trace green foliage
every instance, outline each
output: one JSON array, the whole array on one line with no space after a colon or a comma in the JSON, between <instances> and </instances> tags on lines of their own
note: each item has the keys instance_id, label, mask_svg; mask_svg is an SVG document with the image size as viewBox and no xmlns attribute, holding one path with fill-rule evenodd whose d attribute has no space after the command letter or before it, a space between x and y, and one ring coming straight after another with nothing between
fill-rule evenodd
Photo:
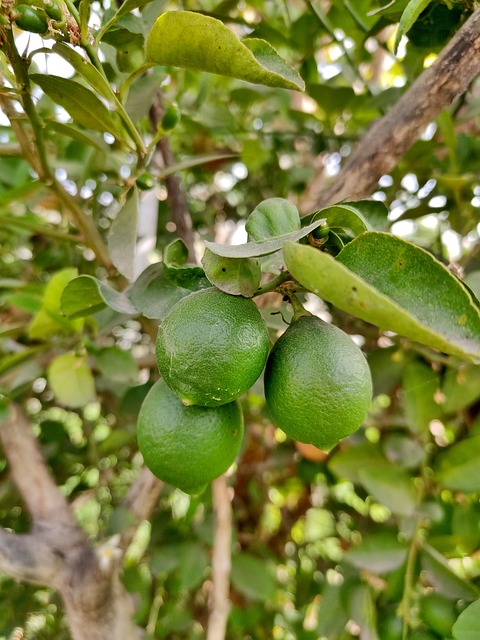
<instances>
[{"instance_id":1,"label":"green foliage","mask_svg":"<svg viewBox=\"0 0 480 640\"><path fill-rule=\"evenodd\" d=\"M261 377L241 398L246 437L227 478L233 494L232 563L228 638L330 640L449 637L470 640L478 636L480 572L479 549L480 374L479 145L476 125L480 104L474 89L459 97L374 187L371 199L333 203L319 210L308 196L336 177L369 127L405 93L473 11L472 3L415 0L306 2L127 0L118 7L86 2L3 4L0 13L1 136L0 163L0 420L6 419L12 400L25 409L52 473L90 539L100 543L127 530L134 520L122 502L141 467L135 425L148 393L159 377L153 351L158 326L180 300L213 285L226 294L258 301L273 346L300 304L355 338L367 358L373 381L373 400L363 425L327 455L313 448L303 449L270 422ZM122 581L137 601L136 620L149 638L204 639L212 576L214 505L210 488L192 497L166 484L149 521L141 524L123 562ZM0 636L60 640L69 638L60 597L48 588L17 583L0 572ZM6 457L0 457L0 525L23 534L31 522L13 483Z\"/></svg>"}]
</instances>

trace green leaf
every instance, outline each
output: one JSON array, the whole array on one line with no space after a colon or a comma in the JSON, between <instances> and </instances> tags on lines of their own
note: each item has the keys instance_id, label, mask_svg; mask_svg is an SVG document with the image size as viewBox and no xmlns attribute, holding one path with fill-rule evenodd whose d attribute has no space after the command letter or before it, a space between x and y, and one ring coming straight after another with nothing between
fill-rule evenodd
<instances>
[{"instance_id":1,"label":"green leaf","mask_svg":"<svg viewBox=\"0 0 480 640\"><path fill-rule=\"evenodd\" d=\"M96 355L96 360L98 368L104 377L120 382L136 382L138 378L138 368L131 353L115 345L100 350Z\"/></svg>"},{"instance_id":2,"label":"green leaf","mask_svg":"<svg viewBox=\"0 0 480 640\"><path fill-rule=\"evenodd\" d=\"M147 59L156 64L181 67L214 73L270 86L303 91L305 87L303 80L277 53L266 41L250 38L240 41L234 33L220 21L211 17L188 11L169 11L158 17L147 39Z\"/></svg>"},{"instance_id":3,"label":"green leaf","mask_svg":"<svg viewBox=\"0 0 480 640\"><path fill-rule=\"evenodd\" d=\"M192 291L196 291L202 288L206 288L212 285L206 277L203 269L196 265L188 263L189 252L185 243L180 239L176 239L165 248L163 258L163 270L165 275L171 283L178 287Z\"/></svg>"},{"instance_id":4,"label":"green leaf","mask_svg":"<svg viewBox=\"0 0 480 640\"><path fill-rule=\"evenodd\" d=\"M397 536L384 532L368 535L361 543L348 551L345 556L345 560L360 569L365 569L380 574L389 572L399 567L405 562L407 554L407 547L398 540Z\"/></svg>"},{"instance_id":5,"label":"green leaf","mask_svg":"<svg viewBox=\"0 0 480 640\"><path fill-rule=\"evenodd\" d=\"M424 544L420 553L421 566L429 583L441 594L452 599L463 599L469 601L479 598L480 593L479 589L473 584L454 573L447 560L435 549L428 545Z\"/></svg>"},{"instance_id":6,"label":"green leaf","mask_svg":"<svg viewBox=\"0 0 480 640\"><path fill-rule=\"evenodd\" d=\"M456 640L478 640L480 637L480 599L471 604L465 609L462 611L452 628L453 638Z\"/></svg>"},{"instance_id":7,"label":"green leaf","mask_svg":"<svg viewBox=\"0 0 480 640\"><path fill-rule=\"evenodd\" d=\"M108 239L108 250L113 263L120 273L130 281L134 280L134 268L137 238L138 216L138 191L136 187L133 187L127 196L126 202L118 213L110 228Z\"/></svg>"},{"instance_id":8,"label":"green leaf","mask_svg":"<svg viewBox=\"0 0 480 640\"><path fill-rule=\"evenodd\" d=\"M344 450L340 450L331 457L328 463L329 470L340 478L346 478L354 483L360 483L360 473L363 468L388 469L391 465L385 457L379 445L367 443L363 443L355 446L350 446Z\"/></svg>"},{"instance_id":9,"label":"green leaf","mask_svg":"<svg viewBox=\"0 0 480 640\"><path fill-rule=\"evenodd\" d=\"M252 212L247 219L245 228L248 233L248 239L255 241L260 242L273 237L277 237L301 230L301 222L297 207L286 200L281 198L270 198L260 203Z\"/></svg>"},{"instance_id":10,"label":"green leaf","mask_svg":"<svg viewBox=\"0 0 480 640\"><path fill-rule=\"evenodd\" d=\"M60 303L62 293L71 280L75 279L78 273L76 268L67 268L59 271L52 275L46 286L43 296L41 309L34 316L29 326L28 334L31 339L45 339L51 337L52 334L67 333L80 333L83 329L83 320L66 319L62 314Z\"/></svg>"},{"instance_id":11,"label":"green leaf","mask_svg":"<svg viewBox=\"0 0 480 640\"><path fill-rule=\"evenodd\" d=\"M402 14L398 27L395 39L394 48L394 53L396 54L402 37L410 30L417 20L420 15L433 0L411 0Z\"/></svg>"},{"instance_id":12,"label":"green leaf","mask_svg":"<svg viewBox=\"0 0 480 640\"><path fill-rule=\"evenodd\" d=\"M134 10L134 9L141 8L150 3L153 0L125 0L120 7L115 15L115 19L118 19L124 15Z\"/></svg>"},{"instance_id":13,"label":"green leaf","mask_svg":"<svg viewBox=\"0 0 480 640\"><path fill-rule=\"evenodd\" d=\"M53 75L31 74L30 78L56 103L61 106L68 112L75 122L87 128L110 133L119 140L125 139L122 127L116 113L109 110L93 92L76 82L72 80Z\"/></svg>"},{"instance_id":14,"label":"green leaf","mask_svg":"<svg viewBox=\"0 0 480 640\"><path fill-rule=\"evenodd\" d=\"M359 477L362 484L373 498L390 509L394 513L406 517L410 517L414 514L417 504L415 491L412 478L404 471L400 468L393 465L388 467L380 468L364 468L360 470Z\"/></svg>"},{"instance_id":15,"label":"green leaf","mask_svg":"<svg viewBox=\"0 0 480 640\"><path fill-rule=\"evenodd\" d=\"M287 234L270 238L260 242L249 242L239 245L226 245L205 241L205 245L215 254L220 256L232 258L242 258L257 257L273 253L281 249L286 242L295 242L306 236L325 222L322 218L313 222L309 225L298 230Z\"/></svg>"},{"instance_id":16,"label":"green leaf","mask_svg":"<svg viewBox=\"0 0 480 640\"><path fill-rule=\"evenodd\" d=\"M370 224L363 214L360 205L363 203L350 203L346 204L340 204L329 207L316 212L312 220L315 220L320 217L326 219L327 225L330 229L344 229L350 231L355 236L372 229Z\"/></svg>"},{"instance_id":17,"label":"green leaf","mask_svg":"<svg viewBox=\"0 0 480 640\"><path fill-rule=\"evenodd\" d=\"M434 372L430 366L419 360L414 360L408 364L405 370L403 379L405 414L406 419L412 431L417 433L428 432L430 422L441 414L441 410L435 399L440 384L438 375Z\"/></svg>"},{"instance_id":18,"label":"green leaf","mask_svg":"<svg viewBox=\"0 0 480 640\"><path fill-rule=\"evenodd\" d=\"M252 297L260 285L261 271L259 261L251 258L225 258L214 254L207 248L202 259L202 263L204 267L207 277L211 283L224 292L233 295L240 295L247 298Z\"/></svg>"},{"instance_id":19,"label":"green leaf","mask_svg":"<svg viewBox=\"0 0 480 640\"><path fill-rule=\"evenodd\" d=\"M480 465L480 436L472 436L450 447L439 455L437 459L437 479L440 484L450 489L460 491L473 492L480 491L480 475L477 473Z\"/></svg>"},{"instance_id":20,"label":"green leaf","mask_svg":"<svg viewBox=\"0 0 480 640\"><path fill-rule=\"evenodd\" d=\"M178 548L177 552L179 559L178 571L180 576L180 583L184 589L193 589L198 587L204 581L206 570L209 564L209 558L203 546L199 543L192 542L183 544Z\"/></svg>"},{"instance_id":21,"label":"green leaf","mask_svg":"<svg viewBox=\"0 0 480 640\"><path fill-rule=\"evenodd\" d=\"M92 374L84 357L79 357L73 354L63 354L53 360L48 370L47 374L48 382L57 400L62 404L68 407L75 408L82 408L88 403L94 401L96 397L94 380Z\"/></svg>"},{"instance_id":22,"label":"green leaf","mask_svg":"<svg viewBox=\"0 0 480 640\"><path fill-rule=\"evenodd\" d=\"M441 405L442 411L446 414L456 414L475 403L480 397L480 365L464 364L455 369L451 369L444 375L442 388L443 400Z\"/></svg>"},{"instance_id":23,"label":"green leaf","mask_svg":"<svg viewBox=\"0 0 480 640\"><path fill-rule=\"evenodd\" d=\"M138 311L126 294L115 290L108 285L91 276L83 275L71 281L65 288L60 298L61 311L64 315L70 318L79 318L95 314L103 309L107 306L119 313L130 315L137 315Z\"/></svg>"},{"instance_id":24,"label":"green leaf","mask_svg":"<svg viewBox=\"0 0 480 640\"><path fill-rule=\"evenodd\" d=\"M163 318L173 306L176 302L193 291L183 288L177 286L171 282L165 273L163 263L156 263L148 267L128 290L128 296L137 309L147 318L156 319Z\"/></svg>"},{"instance_id":25,"label":"green leaf","mask_svg":"<svg viewBox=\"0 0 480 640\"><path fill-rule=\"evenodd\" d=\"M47 130L52 130L57 133L82 143L93 147L102 153L109 153L109 147L100 136L95 136L88 132L79 129L71 125L53 121L47 121L46 126Z\"/></svg>"},{"instance_id":26,"label":"green leaf","mask_svg":"<svg viewBox=\"0 0 480 640\"><path fill-rule=\"evenodd\" d=\"M231 578L233 586L241 593L249 599L265 602L271 601L275 594L276 588L276 581L267 568L265 561L250 554L242 553L232 557L232 567Z\"/></svg>"},{"instance_id":27,"label":"green leaf","mask_svg":"<svg viewBox=\"0 0 480 640\"><path fill-rule=\"evenodd\" d=\"M306 288L339 308L383 329L387 329L450 354L469 359L480 357L480 316L470 294L450 272L429 253L399 238L381 232L368 232L359 236L345 246L336 259L311 247L289 242L284 245L284 256L288 270L296 280Z\"/></svg>"},{"instance_id":28,"label":"green leaf","mask_svg":"<svg viewBox=\"0 0 480 640\"><path fill-rule=\"evenodd\" d=\"M74 68L76 72L84 78L95 92L99 94L109 101L114 103L115 97L113 91L109 83L93 64L86 58L81 55L75 50L66 44L57 42L53 45L52 50L63 58Z\"/></svg>"}]
</instances>

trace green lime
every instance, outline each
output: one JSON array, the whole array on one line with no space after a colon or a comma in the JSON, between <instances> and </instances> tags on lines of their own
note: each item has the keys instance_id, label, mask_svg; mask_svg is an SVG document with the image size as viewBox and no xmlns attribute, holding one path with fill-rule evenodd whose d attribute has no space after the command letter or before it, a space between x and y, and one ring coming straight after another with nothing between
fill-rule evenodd
<instances>
[{"instance_id":1,"label":"green lime","mask_svg":"<svg viewBox=\"0 0 480 640\"><path fill-rule=\"evenodd\" d=\"M139 413L137 424L137 435L138 445L147 466L158 478L183 490L188 493L196 493L213 480L225 472L235 460L241 446L244 428L242 410L237 402L226 404L220 407L185 407L164 381L160 380L154 384L146 396Z\"/></svg>"},{"instance_id":2,"label":"green lime","mask_svg":"<svg viewBox=\"0 0 480 640\"><path fill-rule=\"evenodd\" d=\"M276 342L268 359L265 375L265 397L273 420L287 435L296 440L312 444L324 450L329 450L343 438L354 432L364 421L370 405L372 393L372 385L369 367L363 354L350 337L338 328L314 316L302 317L292 324Z\"/></svg>"},{"instance_id":3,"label":"green lime","mask_svg":"<svg viewBox=\"0 0 480 640\"><path fill-rule=\"evenodd\" d=\"M257 307L250 299L226 294L215 288L207 288L193 293L181 299L161 322L156 343L156 354L158 367L167 384L176 392L185 405L216 406L228 403L239 397L255 383L264 368L269 349L268 332L264 321Z\"/></svg>"},{"instance_id":4,"label":"green lime","mask_svg":"<svg viewBox=\"0 0 480 640\"><path fill-rule=\"evenodd\" d=\"M48 31L48 17L43 10L31 6L26 4L20 4L15 9L16 14L15 23L22 30L38 34L43 35Z\"/></svg>"}]
</instances>

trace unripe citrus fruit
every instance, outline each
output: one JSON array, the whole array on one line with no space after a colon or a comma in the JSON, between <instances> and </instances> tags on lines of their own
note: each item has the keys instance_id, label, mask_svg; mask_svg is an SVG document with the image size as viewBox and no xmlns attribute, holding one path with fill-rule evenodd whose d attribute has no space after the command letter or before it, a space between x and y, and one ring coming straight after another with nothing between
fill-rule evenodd
<instances>
[{"instance_id":1,"label":"unripe citrus fruit","mask_svg":"<svg viewBox=\"0 0 480 640\"><path fill-rule=\"evenodd\" d=\"M276 342L268 359L265 375L265 393L267 404L274 422L289 436L296 440L312 444L323 450L329 450L343 438L354 432L364 421L370 405L372 393L372 385L369 367L362 353L349 336L335 326L326 323L317 317L310 316L301 318L294 322Z\"/></svg>"},{"instance_id":2,"label":"unripe citrus fruit","mask_svg":"<svg viewBox=\"0 0 480 640\"><path fill-rule=\"evenodd\" d=\"M159 327L156 348L157 365L164 379L186 405L217 406L233 401L250 388L259 377L264 367L269 349L268 331L259 310L250 299L226 294L215 288L208 288L191 294L180 300L163 320Z\"/></svg>"},{"instance_id":3,"label":"unripe citrus fruit","mask_svg":"<svg viewBox=\"0 0 480 640\"><path fill-rule=\"evenodd\" d=\"M137 441L146 465L158 478L179 488L188 493L195 493L203 489L205 485L225 472L235 460L241 446L244 428L242 410L237 402L226 404L220 407L186 407L161 379L153 385L146 397L139 412L137 424Z\"/></svg>"}]
</instances>

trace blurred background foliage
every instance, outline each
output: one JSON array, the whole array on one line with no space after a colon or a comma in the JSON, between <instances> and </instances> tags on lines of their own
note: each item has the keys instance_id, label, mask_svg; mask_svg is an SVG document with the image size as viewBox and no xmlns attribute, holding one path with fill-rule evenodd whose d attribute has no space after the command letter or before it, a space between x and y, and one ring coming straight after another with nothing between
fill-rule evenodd
<instances>
[{"instance_id":1,"label":"blurred background foliage","mask_svg":"<svg viewBox=\"0 0 480 640\"><path fill-rule=\"evenodd\" d=\"M295 444L273 427L265 410L261 380L243 400L248 431L238 463L232 471L234 530L231 588L232 608L227 635L230 640L406 639L429 640L452 637L452 626L461 611L480 596L480 367L427 351L350 317L311 296L310 306L354 336L367 354L374 381L374 400L366 425L329 454ZM234 79L178 69L156 68L137 77L121 71L113 44L102 44L102 59L113 86L119 90L131 80L126 109L147 140L151 134L149 109L159 85L165 106L177 104L182 118L168 136L193 222L199 253L204 239L242 240L244 219L261 200L277 195L300 205L312 179L332 181L370 124L394 104L458 29L471 10L469 2L431 2L393 54L396 25L408 1L350 0L314 1L154 1L122 19L122 28L135 34L163 11L182 8L219 16L240 34L267 39L306 80L306 94L250 85ZM67 217L23 157L8 119L0 119L0 390L24 405L58 484L72 502L79 521L93 540L107 539L129 526L129 514L120 504L142 463L135 442L135 420L142 400L155 378L151 331L144 321L105 311L85 320L66 320L59 312L58 293L76 274L106 275L90 249L80 243ZM373 198L388 205L389 230L431 251L480 295L479 231L480 185L480 88L476 82L422 134L389 175L382 176ZM142 523L126 556L122 580L137 599L137 620L151 638L200 640L204 636L210 580L213 514L210 492L195 498L167 486L150 521ZM75 138L58 129L46 138L48 156L58 179L106 234L117 214L120 194L135 180L134 157L108 136L86 131ZM1 574L0 638L68 639L58 596L46 588L20 584ZM162 167L154 162L142 179L139 255L144 266L161 258L164 247L176 237ZM28 531L29 522L4 460L0 457L0 523L17 532ZM53 358L71 353L76 377L65 377L57 389L47 373ZM46 121L69 123L69 115L36 88L37 110ZM40 51L32 59L39 72L59 71L60 59ZM95 0L91 24L105 23L113 8ZM19 49L35 50L42 42L18 32ZM281 321L273 315L272 341ZM78 398L62 402L72 389Z\"/></svg>"}]
</instances>

